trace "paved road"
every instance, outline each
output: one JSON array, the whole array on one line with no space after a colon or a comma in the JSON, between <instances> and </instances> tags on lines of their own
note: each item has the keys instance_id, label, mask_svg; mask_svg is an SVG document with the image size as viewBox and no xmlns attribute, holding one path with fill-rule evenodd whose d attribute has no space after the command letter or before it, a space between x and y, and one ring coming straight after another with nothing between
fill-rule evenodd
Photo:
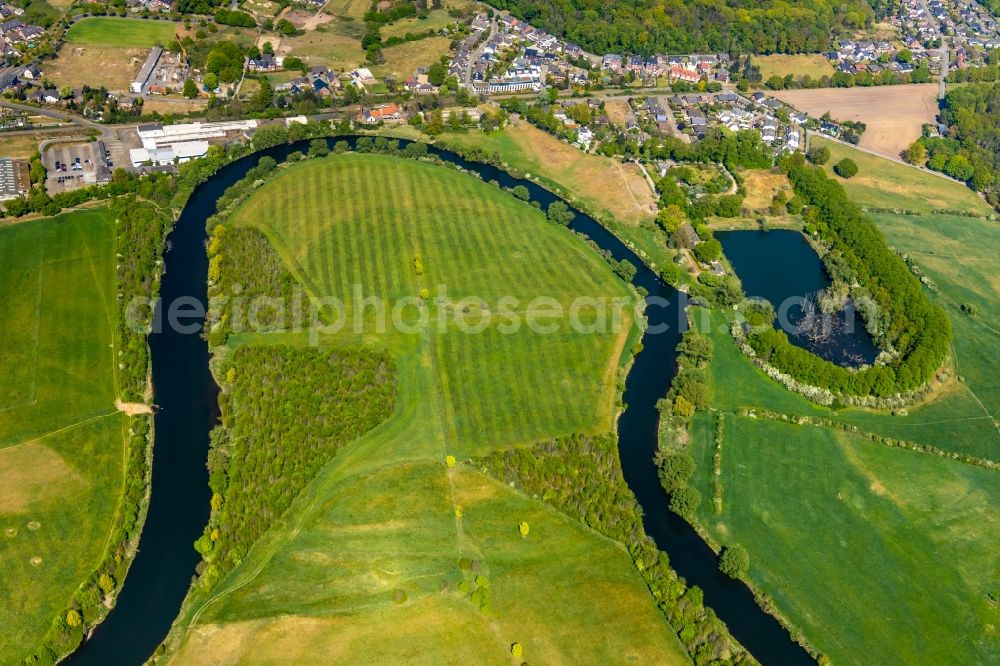
<instances>
[{"instance_id":1,"label":"paved road","mask_svg":"<svg viewBox=\"0 0 1000 666\"><path fill-rule=\"evenodd\" d=\"M497 24L494 18L490 24L490 28L487 37L483 39L475 51L469 56L469 60L465 72L463 84L470 92L475 93L471 83L471 79L474 66L481 56L486 46L494 35L497 29Z\"/></svg>"},{"instance_id":2,"label":"paved road","mask_svg":"<svg viewBox=\"0 0 1000 666\"><path fill-rule=\"evenodd\" d=\"M101 139L108 140L117 138L114 125L103 125L83 118L79 116L48 108L41 108L0 99L0 106L33 114L49 117L67 123L71 123L88 130L95 130L100 133Z\"/></svg>"},{"instance_id":3,"label":"paved road","mask_svg":"<svg viewBox=\"0 0 1000 666\"><path fill-rule=\"evenodd\" d=\"M941 66L939 74L939 99L944 99L946 84L945 79L947 75L949 66L949 47L944 35L941 30L937 19L931 12L928 5L927 0L920 0L921 7L926 13L929 21L933 24L936 35L940 39L941 62Z\"/></svg>"}]
</instances>

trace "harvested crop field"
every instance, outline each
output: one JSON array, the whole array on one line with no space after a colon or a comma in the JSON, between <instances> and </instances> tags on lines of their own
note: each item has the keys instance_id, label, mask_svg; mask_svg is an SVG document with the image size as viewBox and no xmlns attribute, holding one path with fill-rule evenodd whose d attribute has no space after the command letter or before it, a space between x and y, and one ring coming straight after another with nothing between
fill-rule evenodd
<instances>
[{"instance_id":1,"label":"harvested crop field","mask_svg":"<svg viewBox=\"0 0 1000 666\"><path fill-rule=\"evenodd\" d=\"M852 120L864 122L868 127L861 139L859 146L893 158L895 158L920 136L923 123L934 123L937 112L937 84L911 84L894 86L789 90L774 92L774 96L802 111L818 118L828 111L836 121Z\"/></svg>"}]
</instances>

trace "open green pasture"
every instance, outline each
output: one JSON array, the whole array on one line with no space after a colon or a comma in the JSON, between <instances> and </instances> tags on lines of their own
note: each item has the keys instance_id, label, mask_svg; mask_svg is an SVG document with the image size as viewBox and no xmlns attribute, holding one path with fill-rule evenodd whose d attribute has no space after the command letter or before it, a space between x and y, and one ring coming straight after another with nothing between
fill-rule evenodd
<instances>
[{"instance_id":1,"label":"open green pasture","mask_svg":"<svg viewBox=\"0 0 1000 666\"><path fill-rule=\"evenodd\" d=\"M715 515L710 501L702 502L698 517L712 536L723 544L740 543L750 552L750 580L769 595L783 614L808 637L812 644L835 663L992 663L1000 649L996 626L1000 613L995 602L1000 586L1000 567L995 548L1000 532L998 472L915 452L889 448L856 435L820 428L726 415L722 459L723 510ZM691 445L698 467L698 484L709 497L715 431L703 417Z\"/></svg>"},{"instance_id":2,"label":"open green pasture","mask_svg":"<svg viewBox=\"0 0 1000 666\"><path fill-rule=\"evenodd\" d=\"M617 374L636 333L631 309L607 314L618 329L602 333L574 332L565 315L546 318L553 332L505 331L508 318L497 320L502 297L518 302L508 312L522 316L539 310L538 295L566 308L579 296L633 298L598 255L566 229L547 223L539 210L469 176L437 166L382 156L350 154L311 160L287 168L260 188L225 224L248 225L264 232L310 295L350 299L356 288L372 300L364 307L329 308L330 321L344 320L341 329L316 332L319 344L363 346L388 351L397 369L397 400L393 417L338 453L209 598L192 597L170 649L177 663L197 663L208 658L300 660L363 658L378 661L510 663L510 644L522 643L525 659L541 663L634 660L640 663L681 663L688 660L624 550L553 509L460 464L463 459L572 432L606 432L612 425ZM307 343L308 332L235 335L228 345ZM390 313L398 299L419 297L422 288L430 291L424 304L411 303L400 315L408 330L378 324L379 302ZM492 319L478 334L462 330L489 315ZM592 323L605 309L592 307L583 318ZM517 533L520 520L531 524L527 539ZM478 587L488 588L476 604L469 597ZM460 559L474 561L474 571L463 571ZM459 458L456 468L444 464L448 454Z\"/></svg>"},{"instance_id":3,"label":"open green pasture","mask_svg":"<svg viewBox=\"0 0 1000 666\"><path fill-rule=\"evenodd\" d=\"M66 42L72 44L83 44L140 48L143 47L150 48L157 45L164 46L173 40L178 25L171 22L114 18L110 17L89 17L76 21L66 33Z\"/></svg>"},{"instance_id":4,"label":"open green pasture","mask_svg":"<svg viewBox=\"0 0 1000 666\"><path fill-rule=\"evenodd\" d=\"M101 208L0 228L0 419L0 570L0 595L9 602L0 610L0 663L16 662L43 637L55 613L66 605L72 593L102 557L121 488L124 420L115 409L115 360L113 326L116 318L114 276L113 221L105 208Z\"/></svg>"},{"instance_id":5,"label":"open green pasture","mask_svg":"<svg viewBox=\"0 0 1000 666\"><path fill-rule=\"evenodd\" d=\"M929 454L887 447L843 430L735 416L734 411L747 408L830 419L871 433L1000 461L1000 430L996 419L1000 403L1000 303L997 296L1000 278L994 250L1000 238L998 224L983 218L932 214L919 215L872 214L892 247L909 255L938 286L932 297L947 309L954 328L953 360L946 376L925 403L898 413L818 407L766 377L733 345L726 313L693 310L698 326L712 338L715 350L710 375L711 407L723 416L724 434L721 457L722 513L715 514L711 505L716 416L702 412L695 419L690 449L698 467L692 481L704 497L697 519L720 545L742 543L751 554L750 579L812 644L836 663L938 662L991 663L1000 651L997 632L1000 565L995 553L999 472ZM843 183L853 199L865 205L921 210L944 208L985 212L971 191L931 175L825 141L834 154L831 163L848 154L859 161L863 174Z\"/></svg>"},{"instance_id":6,"label":"open green pasture","mask_svg":"<svg viewBox=\"0 0 1000 666\"><path fill-rule=\"evenodd\" d=\"M831 158L824 167L829 175L833 175L832 167L843 158L851 158L859 167L858 174L850 179L836 178L844 187L852 200L862 206L873 208L893 208L928 214L936 210L960 211L988 215L993 212L990 206L974 192L963 184L937 175L931 172L865 152L854 147L813 135L810 139L812 147L826 146L831 151Z\"/></svg>"}]
</instances>

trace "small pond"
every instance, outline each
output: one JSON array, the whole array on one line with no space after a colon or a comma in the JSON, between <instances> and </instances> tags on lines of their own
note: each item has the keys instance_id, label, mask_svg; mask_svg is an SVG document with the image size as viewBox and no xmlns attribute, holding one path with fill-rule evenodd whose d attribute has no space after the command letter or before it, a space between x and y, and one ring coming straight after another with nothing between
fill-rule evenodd
<instances>
[{"instance_id":1,"label":"small pond","mask_svg":"<svg viewBox=\"0 0 1000 666\"><path fill-rule=\"evenodd\" d=\"M786 332L791 342L839 365L853 367L873 363L879 352L850 300L841 312L826 315L820 310L818 295L831 283L820 258L801 233L789 230L757 231L725 231L716 234L726 255L743 284L746 296L766 299L773 305L778 315L775 324Z\"/></svg>"}]
</instances>

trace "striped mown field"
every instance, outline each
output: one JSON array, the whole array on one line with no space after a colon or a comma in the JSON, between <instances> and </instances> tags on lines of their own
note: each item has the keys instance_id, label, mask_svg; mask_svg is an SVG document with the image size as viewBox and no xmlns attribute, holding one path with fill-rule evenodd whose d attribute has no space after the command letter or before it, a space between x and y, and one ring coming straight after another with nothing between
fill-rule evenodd
<instances>
[{"instance_id":1,"label":"striped mown field","mask_svg":"<svg viewBox=\"0 0 1000 666\"><path fill-rule=\"evenodd\" d=\"M266 184L234 217L234 223L253 226L265 232L302 281L317 296L334 296L346 302L342 314L346 330L360 317L366 335L379 334L375 307L357 308L352 302L357 291L381 304L386 314L388 336L399 336L391 328L392 308L400 299L417 297L422 289L430 290L428 351L434 356L450 434L476 455L478 445L528 442L562 433L608 429L616 367L630 326L631 311L613 306L581 307L581 318L589 322L606 315L609 334L577 333L565 317L538 319L557 328L554 333L535 333L525 325L528 309L540 315L546 308L534 299L541 297L568 310L577 298L628 299L628 291L613 275L606 263L565 229L545 223L541 212L467 175L417 162L372 155L342 155L296 165ZM498 315L505 298L524 323L515 335L499 333L507 320ZM459 329L455 316L474 328L488 315L491 321L482 333L468 334ZM409 322L418 315L415 306L401 311ZM423 271L418 276L415 264L418 257Z\"/></svg>"},{"instance_id":2,"label":"striped mown field","mask_svg":"<svg viewBox=\"0 0 1000 666\"><path fill-rule=\"evenodd\" d=\"M395 360L398 380L395 412L387 422L340 450L236 568L207 595L191 598L167 651L174 663L347 661L510 664L512 643L522 644L525 659L540 663L686 663L690 661L624 549L537 498L528 497L464 464L446 466L448 454L461 461L494 449L516 447L572 432L607 432L612 426L619 369L637 332L631 308L617 314L618 329L599 334L574 331L566 317L547 317L553 332L508 331L496 317L478 333L466 332L453 315L467 311L469 326L498 310L501 297L519 301L508 313L522 315L539 295L565 307L581 296L633 298L599 255L567 229L548 223L534 207L470 176L439 166L383 156L349 154L309 160L289 167L262 186L225 224L250 226L262 231L311 295L349 297L356 284L379 304L431 290L424 307L430 322L408 330L378 330L373 304L363 313L346 307L345 321L360 313L364 330L327 332L320 343L386 349ZM305 333L267 333L234 335L227 345L305 342ZM489 587L485 603L472 597L463 576ZM606 311L590 308L583 320L592 323ZM527 539L518 534L519 520L531 524ZM413 305L405 319L413 324L419 310Z\"/></svg>"}]
</instances>

